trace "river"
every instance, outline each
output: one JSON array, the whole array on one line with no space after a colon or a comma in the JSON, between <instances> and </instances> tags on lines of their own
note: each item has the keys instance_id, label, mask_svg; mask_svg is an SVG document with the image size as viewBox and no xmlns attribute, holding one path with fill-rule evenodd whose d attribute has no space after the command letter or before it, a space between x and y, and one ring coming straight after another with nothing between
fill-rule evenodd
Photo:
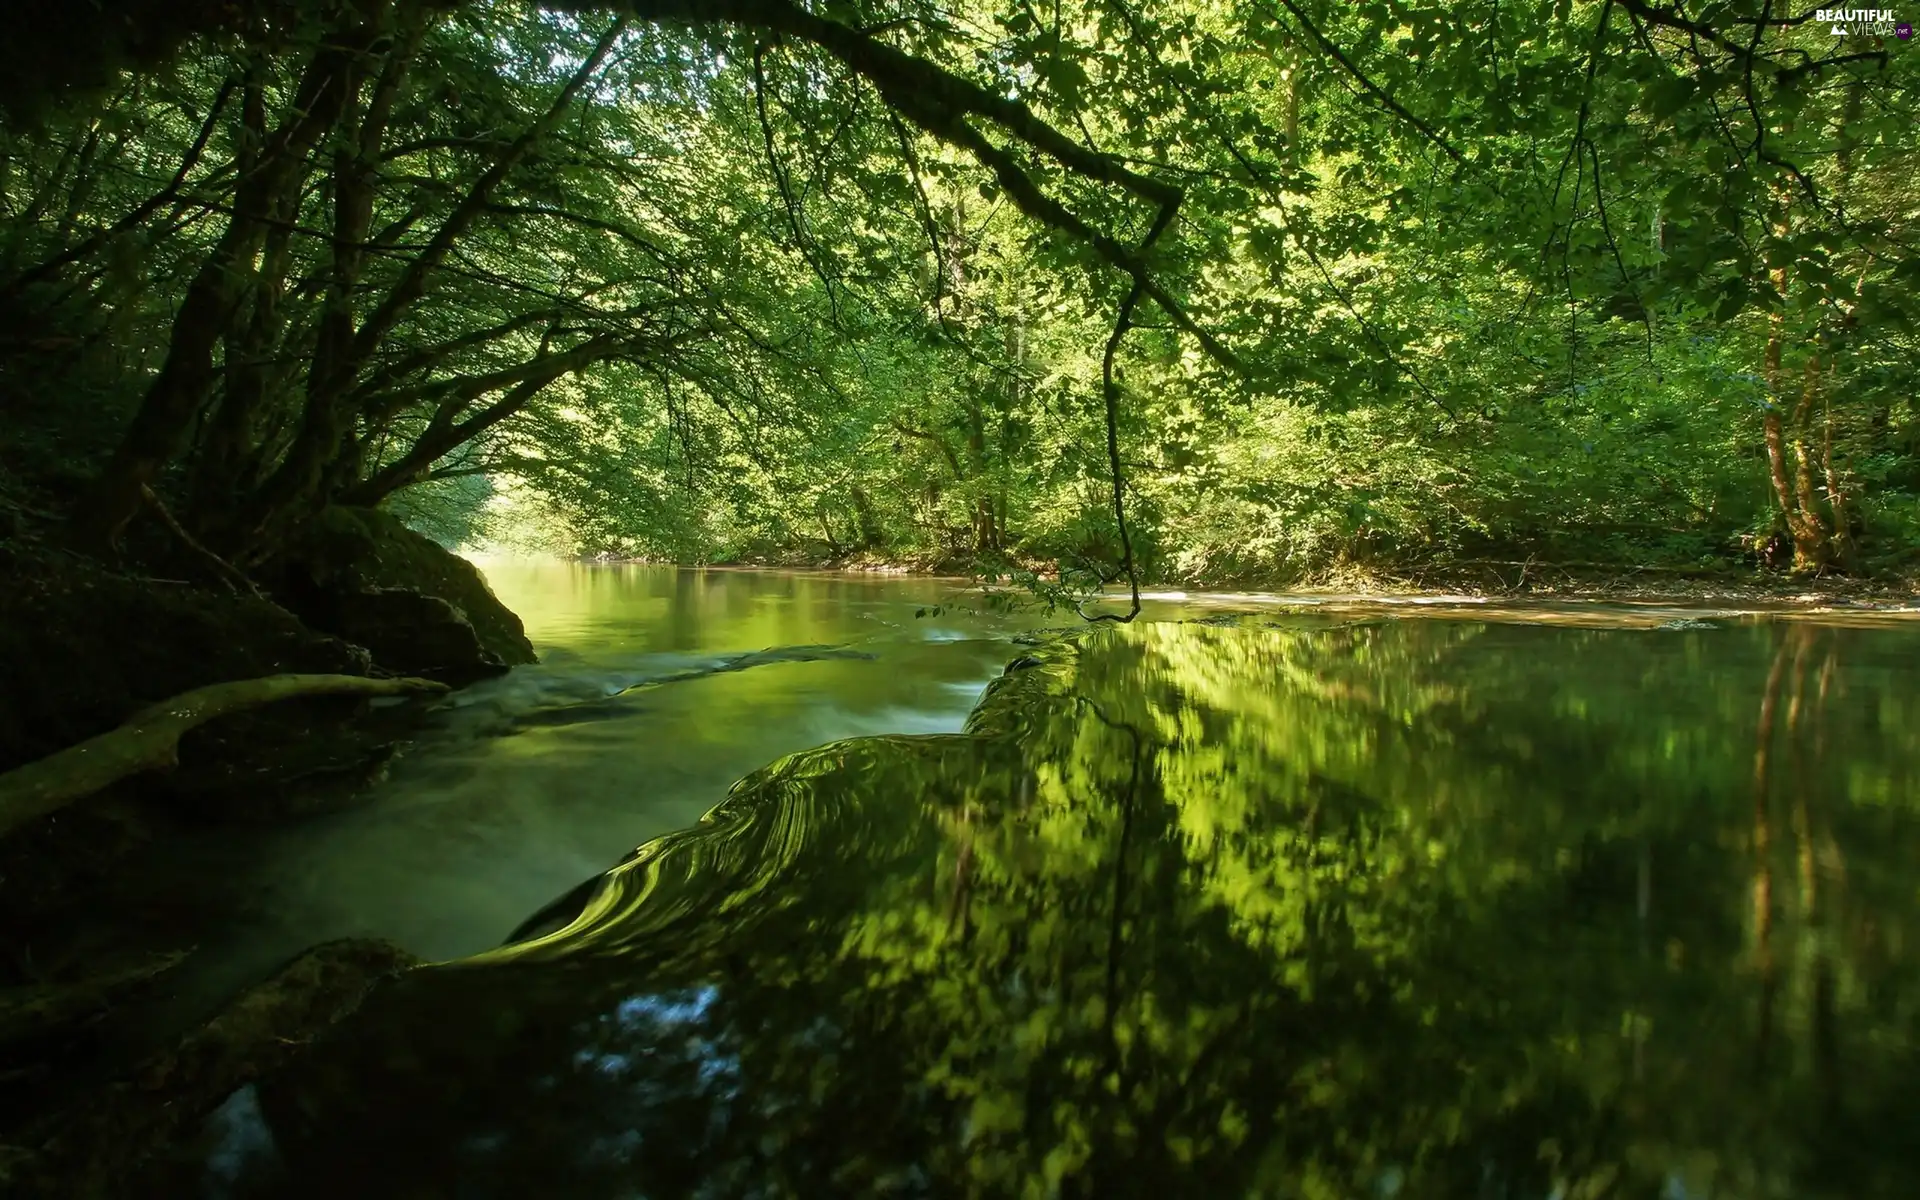
<instances>
[{"instance_id":1,"label":"river","mask_svg":"<svg viewBox=\"0 0 1920 1200\"><path fill-rule=\"evenodd\" d=\"M1911 613L1857 610L1794 615L1701 607L1161 595L1139 623L1068 644L1027 635L1062 618L996 611L950 580L491 562L489 579L526 621L543 663L457 695L429 734L357 808L284 830L207 839L191 868L233 880L250 899L179 986L185 1008L324 937L377 934L450 964L380 994L292 1078L234 1097L183 1166L219 1193L389 1195L1418 1195L1909 1196L1920 1181L1906 1122L1917 1066L1920 825L1920 629ZM531 913L644 843L569 929L487 954ZM736 780L784 756L849 737L755 779L691 833ZM981 693L1021 653L1023 663L961 737Z\"/></svg>"},{"instance_id":2,"label":"river","mask_svg":"<svg viewBox=\"0 0 1920 1200\"><path fill-rule=\"evenodd\" d=\"M386 937L431 960L457 958L495 947L529 915L655 836L691 825L741 777L780 756L833 740L870 734L957 732L988 681L1019 651L1008 638L1046 618L989 612L962 582L942 579L576 563L503 558L480 560L494 590L523 620L542 662L457 693L427 732L348 810L280 826L214 830L176 844L127 891L175 898L158 936L191 925L201 936L160 1005L130 1011L123 1039L144 1044L203 1018L224 998L317 941L350 936ZM743 654L798 650L797 658L741 663Z\"/></svg>"}]
</instances>

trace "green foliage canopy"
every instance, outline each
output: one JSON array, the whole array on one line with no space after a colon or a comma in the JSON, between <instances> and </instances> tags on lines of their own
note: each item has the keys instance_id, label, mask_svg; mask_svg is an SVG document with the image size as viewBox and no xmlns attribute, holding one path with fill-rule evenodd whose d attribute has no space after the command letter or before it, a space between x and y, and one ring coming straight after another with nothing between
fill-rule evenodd
<instances>
[{"instance_id":1,"label":"green foliage canopy","mask_svg":"<svg viewBox=\"0 0 1920 1200\"><path fill-rule=\"evenodd\" d=\"M237 24L184 21L198 41L13 121L1 205L12 406L95 482L80 521L106 536L126 524L140 483L160 482L205 541L245 562L263 558L324 503L387 501L481 537L530 518L555 547L689 560L876 555L1111 578L1131 558L1158 577L1222 580L1488 558L1719 563L1779 531L1806 570L1890 562L1920 518L1913 440L1913 54L1747 3L1700 16L1640 0L1476 5L1086 0L1073 4L477 3L236 7Z\"/></svg>"}]
</instances>

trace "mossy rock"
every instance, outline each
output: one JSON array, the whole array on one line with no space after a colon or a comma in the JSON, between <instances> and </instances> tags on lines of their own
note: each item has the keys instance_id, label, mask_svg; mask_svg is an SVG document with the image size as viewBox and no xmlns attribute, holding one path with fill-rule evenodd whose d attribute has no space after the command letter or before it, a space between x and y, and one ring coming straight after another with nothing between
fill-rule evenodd
<instances>
[{"instance_id":1,"label":"mossy rock","mask_svg":"<svg viewBox=\"0 0 1920 1200\"><path fill-rule=\"evenodd\" d=\"M137 711L164 699L207 685L284 673L366 675L373 664L366 648L314 630L281 606L256 597L109 570L96 562L32 544L0 546L0 771L21 766L113 729ZM134 777L0 838L0 938L32 939L44 950L54 939L51 922L70 900L109 884L122 861L186 825L234 819L271 820L336 804L382 768L397 742L411 734L418 710L413 706L373 709L356 698L292 699L270 709L236 714L189 733L181 742L178 768ZM12 974L0 963L0 984Z\"/></svg>"},{"instance_id":2,"label":"mossy rock","mask_svg":"<svg viewBox=\"0 0 1920 1200\"><path fill-rule=\"evenodd\" d=\"M267 574L277 595L311 625L367 647L381 668L456 683L468 682L537 660L518 617L497 599L476 567L382 510L333 506L325 511Z\"/></svg>"},{"instance_id":3,"label":"mossy rock","mask_svg":"<svg viewBox=\"0 0 1920 1200\"><path fill-rule=\"evenodd\" d=\"M0 1189L8 1194L108 1198L194 1193L203 1181L190 1162L169 1162L167 1152L192 1147L207 1116L238 1091L298 1060L320 1034L356 1010L371 989L419 964L417 957L391 943L374 939L346 939L317 945L235 999L225 1010L170 1049L141 1065L131 1076L96 1089L77 1102L7 1134L0 1144Z\"/></svg>"},{"instance_id":4,"label":"mossy rock","mask_svg":"<svg viewBox=\"0 0 1920 1200\"><path fill-rule=\"evenodd\" d=\"M50 551L0 547L0 575L9 581L0 591L0 770L31 761L112 728L144 706L194 688L232 680L281 673L367 674L370 658L360 646L314 631L281 606L256 598L112 572L86 560Z\"/></svg>"}]
</instances>

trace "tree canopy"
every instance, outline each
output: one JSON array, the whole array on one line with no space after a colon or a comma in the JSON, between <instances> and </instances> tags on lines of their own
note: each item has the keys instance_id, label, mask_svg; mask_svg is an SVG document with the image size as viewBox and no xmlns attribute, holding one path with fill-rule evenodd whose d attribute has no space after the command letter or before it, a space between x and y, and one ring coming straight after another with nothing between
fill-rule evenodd
<instances>
[{"instance_id":1,"label":"tree canopy","mask_svg":"<svg viewBox=\"0 0 1920 1200\"><path fill-rule=\"evenodd\" d=\"M697 561L881 555L1109 581L1125 573L1213 581L1490 560L1713 565L1760 557L1814 572L1896 564L1920 527L1913 364L1916 53L1889 29L1835 30L1766 0L1695 10L1637 0L1508 4L1199 0L626 3L386 0L157 6L124 1L39 15L21 29L0 167L0 288L15 504L53 478L84 544L115 544L153 487L196 539L246 570L269 559L327 504L391 504L450 538L527 535L552 548Z\"/></svg>"}]
</instances>

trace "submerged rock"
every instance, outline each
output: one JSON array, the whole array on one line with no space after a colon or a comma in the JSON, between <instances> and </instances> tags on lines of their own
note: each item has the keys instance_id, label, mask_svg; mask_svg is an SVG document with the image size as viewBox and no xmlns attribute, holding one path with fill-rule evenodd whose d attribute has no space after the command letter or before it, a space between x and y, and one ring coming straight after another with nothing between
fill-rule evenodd
<instances>
[{"instance_id":1,"label":"submerged rock","mask_svg":"<svg viewBox=\"0 0 1920 1200\"><path fill-rule=\"evenodd\" d=\"M233 1093L293 1062L320 1033L356 1010L373 986L416 965L419 960L401 948L377 939L345 939L314 946L267 980L245 992L216 1017L143 1066L135 1076L88 1097L72 1111L51 1114L0 1146L0 1185L23 1194L86 1196L152 1195L153 1180L136 1181L129 1171L179 1140Z\"/></svg>"},{"instance_id":2,"label":"submerged rock","mask_svg":"<svg viewBox=\"0 0 1920 1200\"><path fill-rule=\"evenodd\" d=\"M308 624L368 648L381 668L460 684L484 678L537 660L519 617L499 602L476 567L381 510L333 507L321 514L306 535L271 567L268 573L275 594Z\"/></svg>"},{"instance_id":3,"label":"submerged rock","mask_svg":"<svg viewBox=\"0 0 1920 1200\"><path fill-rule=\"evenodd\" d=\"M846 660L873 661L877 656L866 651L830 645L802 645L723 655L654 654L635 661L631 670L583 672L566 664L548 663L497 682L478 686L450 697L439 706L448 725L482 735L506 735L531 727L549 727L623 718L642 711L630 701L633 694L664 685L777 664Z\"/></svg>"},{"instance_id":4,"label":"submerged rock","mask_svg":"<svg viewBox=\"0 0 1920 1200\"><path fill-rule=\"evenodd\" d=\"M1656 628L1662 630L1706 630L1715 629L1719 627L1714 621L1691 618L1677 618L1660 623Z\"/></svg>"}]
</instances>

